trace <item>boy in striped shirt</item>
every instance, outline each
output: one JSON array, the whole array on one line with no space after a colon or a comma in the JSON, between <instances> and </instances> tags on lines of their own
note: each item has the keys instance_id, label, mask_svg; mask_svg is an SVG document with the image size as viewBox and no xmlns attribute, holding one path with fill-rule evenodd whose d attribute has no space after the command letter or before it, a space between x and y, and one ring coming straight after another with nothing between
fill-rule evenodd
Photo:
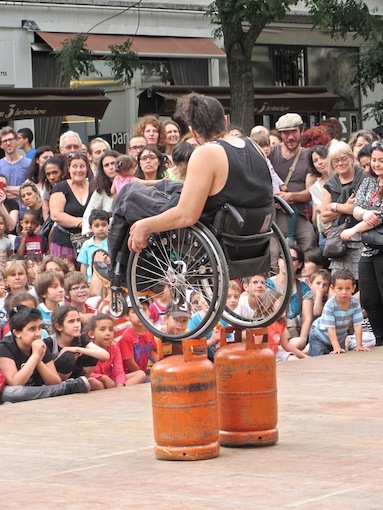
<instances>
[{"instance_id":1,"label":"boy in striped shirt","mask_svg":"<svg viewBox=\"0 0 383 510\"><path fill-rule=\"evenodd\" d=\"M331 279L331 287L333 295L325 304L323 310L322 315L315 320L311 327L309 338L309 356L316 356L326 354L337 354L345 352L345 341L351 326L353 327L356 338L356 350L361 351L369 351L370 349L362 345L362 329L363 317L361 307L358 300L353 295L355 288L355 280L353 275L349 270L343 269L334 272Z\"/></svg>"}]
</instances>

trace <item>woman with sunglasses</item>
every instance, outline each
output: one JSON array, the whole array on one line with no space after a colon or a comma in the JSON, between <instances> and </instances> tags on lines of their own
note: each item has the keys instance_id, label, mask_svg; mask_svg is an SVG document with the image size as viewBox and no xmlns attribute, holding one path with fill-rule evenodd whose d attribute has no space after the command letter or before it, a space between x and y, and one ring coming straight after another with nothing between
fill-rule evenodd
<instances>
[{"instance_id":1,"label":"woman with sunglasses","mask_svg":"<svg viewBox=\"0 0 383 510\"><path fill-rule=\"evenodd\" d=\"M90 183L87 178L90 171L90 165L86 154L82 152L69 153L68 160L68 166L69 178L56 184L52 190L49 205L51 218L57 224L53 229L51 240L50 253L55 256L67 259L74 262L78 256L72 246L70 234L77 234L81 233L83 219L83 215L89 202L91 195Z\"/></svg>"},{"instance_id":2,"label":"woman with sunglasses","mask_svg":"<svg viewBox=\"0 0 383 510\"><path fill-rule=\"evenodd\" d=\"M361 232L371 229L382 223L383 213L383 142L377 141L372 143L371 168L377 177L366 176L356 194L353 213L354 218L360 222L352 228L346 230L342 233L346 239ZM383 251L364 246L359 263L359 284L361 305L366 311L376 339L376 345L383 346Z\"/></svg>"},{"instance_id":3,"label":"woman with sunglasses","mask_svg":"<svg viewBox=\"0 0 383 510\"><path fill-rule=\"evenodd\" d=\"M333 227L342 225L347 220L350 226L355 225L356 221L352 215L356 193L366 175L361 168L356 165L356 160L349 145L343 141L333 140L330 144L326 164L329 177L324 186L321 212L323 224L330 223ZM346 242L346 253L340 258L331 258L329 269L332 271L340 269L348 269L355 275L355 279L358 280L358 267L359 261L363 247L361 240L360 234L356 234Z\"/></svg>"}]
</instances>

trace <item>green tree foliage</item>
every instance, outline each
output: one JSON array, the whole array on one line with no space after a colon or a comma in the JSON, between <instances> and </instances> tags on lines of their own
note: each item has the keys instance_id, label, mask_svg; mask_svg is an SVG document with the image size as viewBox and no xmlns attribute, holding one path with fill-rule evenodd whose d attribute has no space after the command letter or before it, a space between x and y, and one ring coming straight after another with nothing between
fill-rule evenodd
<instances>
[{"instance_id":1,"label":"green tree foliage","mask_svg":"<svg viewBox=\"0 0 383 510\"><path fill-rule=\"evenodd\" d=\"M242 126L247 131L253 124L253 81L251 59L251 53L254 45L262 31L269 23L283 20L292 6L297 5L298 0L218 0L209 5L207 14L211 19L212 24L216 26L214 32L215 36L223 36L225 51L226 51L229 80L231 91L231 118L234 123ZM366 41L373 40L379 32L377 25L378 19L370 13L366 3L360 0L303 0L311 18L312 27L329 30L332 38L344 38L351 33L353 37L360 37Z\"/></svg>"},{"instance_id":2,"label":"green tree foliage","mask_svg":"<svg viewBox=\"0 0 383 510\"><path fill-rule=\"evenodd\" d=\"M97 70L94 64L96 57L86 46L86 44L89 34L82 33L72 38L64 39L62 49L54 54L61 62L64 74L75 80L79 80L81 76L87 76L94 74L102 76L101 72ZM140 59L136 53L130 50L132 42L130 38L120 45L109 45L110 54L104 56L99 60L104 60L110 69L115 80L122 84L129 86L133 78L135 70L140 69L141 65Z\"/></svg>"}]
</instances>

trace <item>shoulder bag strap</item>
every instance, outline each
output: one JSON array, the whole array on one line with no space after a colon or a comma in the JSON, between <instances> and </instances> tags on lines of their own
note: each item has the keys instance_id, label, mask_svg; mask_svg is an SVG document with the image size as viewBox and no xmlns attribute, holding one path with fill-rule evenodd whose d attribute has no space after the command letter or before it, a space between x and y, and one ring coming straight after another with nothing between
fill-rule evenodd
<instances>
[{"instance_id":1,"label":"shoulder bag strap","mask_svg":"<svg viewBox=\"0 0 383 510\"><path fill-rule=\"evenodd\" d=\"M298 301L299 313L301 316L302 312L302 288L301 281L298 279L296 279L296 285Z\"/></svg>"},{"instance_id":2,"label":"shoulder bag strap","mask_svg":"<svg viewBox=\"0 0 383 510\"><path fill-rule=\"evenodd\" d=\"M302 151L302 147L300 147L299 151L298 151L290 168L284 183L287 186L290 180L295 169L297 163Z\"/></svg>"},{"instance_id":3,"label":"shoulder bag strap","mask_svg":"<svg viewBox=\"0 0 383 510\"><path fill-rule=\"evenodd\" d=\"M250 142L251 142L253 146L264 160L266 160L267 159L265 154L262 149L252 138L248 137L247 137Z\"/></svg>"}]
</instances>

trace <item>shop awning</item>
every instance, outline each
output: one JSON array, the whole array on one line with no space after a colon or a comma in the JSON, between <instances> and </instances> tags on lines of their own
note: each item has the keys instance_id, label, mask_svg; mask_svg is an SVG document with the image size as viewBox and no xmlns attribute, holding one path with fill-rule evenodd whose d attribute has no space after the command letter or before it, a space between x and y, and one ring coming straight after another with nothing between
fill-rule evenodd
<instances>
[{"instance_id":1,"label":"shop awning","mask_svg":"<svg viewBox=\"0 0 383 510\"><path fill-rule=\"evenodd\" d=\"M103 116L108 105L111 100L104 95L104 91L100 89L41 88L0 88L0 121L11 120L26 119L44 117L57 117L71 115L86 116L101 119Z\"/></svg>"},{"instance_id":2,"label":"shop awning","mask_svg":"<svg viewBox=\"0 0 383 510\"><path fill-rule=\"evenodd\" d=\"M254 113L259 115L276 114L283 114L289 112L331 112L339 98L338 95L328 92L326 87L317 86L307 87L295 87L254 87ZM153 86L146 89L138 95L139 101L138 117L151 113L166 116L173 116L177 99L184 94L195 92L214 97L220 101L226 110L230 111L230 87L184 86Z\"/></svg>"},{"instance_id":3,"label":"shop awning","mask_svg":"<svg viewBox=\"0 0 383 510\"><path fill-rule=\"evenodd\" d=\"M123 44L128 38L132 38L132 43L131 50L135 52L140 56L148 56L201 58L202 56L208 58L224 58L225 54L211 39L207 38L175 37L117 35L110 34L89 34L86 43L86 47L91 51L97 54L104 54L110 52L109 45ZM62 44L65 39L72 38L79 34L73 33L60 33L44 32L38 31L35 35L40 38L53 50L58 50L62 48Z\"/></svg>"}]
</instances>

